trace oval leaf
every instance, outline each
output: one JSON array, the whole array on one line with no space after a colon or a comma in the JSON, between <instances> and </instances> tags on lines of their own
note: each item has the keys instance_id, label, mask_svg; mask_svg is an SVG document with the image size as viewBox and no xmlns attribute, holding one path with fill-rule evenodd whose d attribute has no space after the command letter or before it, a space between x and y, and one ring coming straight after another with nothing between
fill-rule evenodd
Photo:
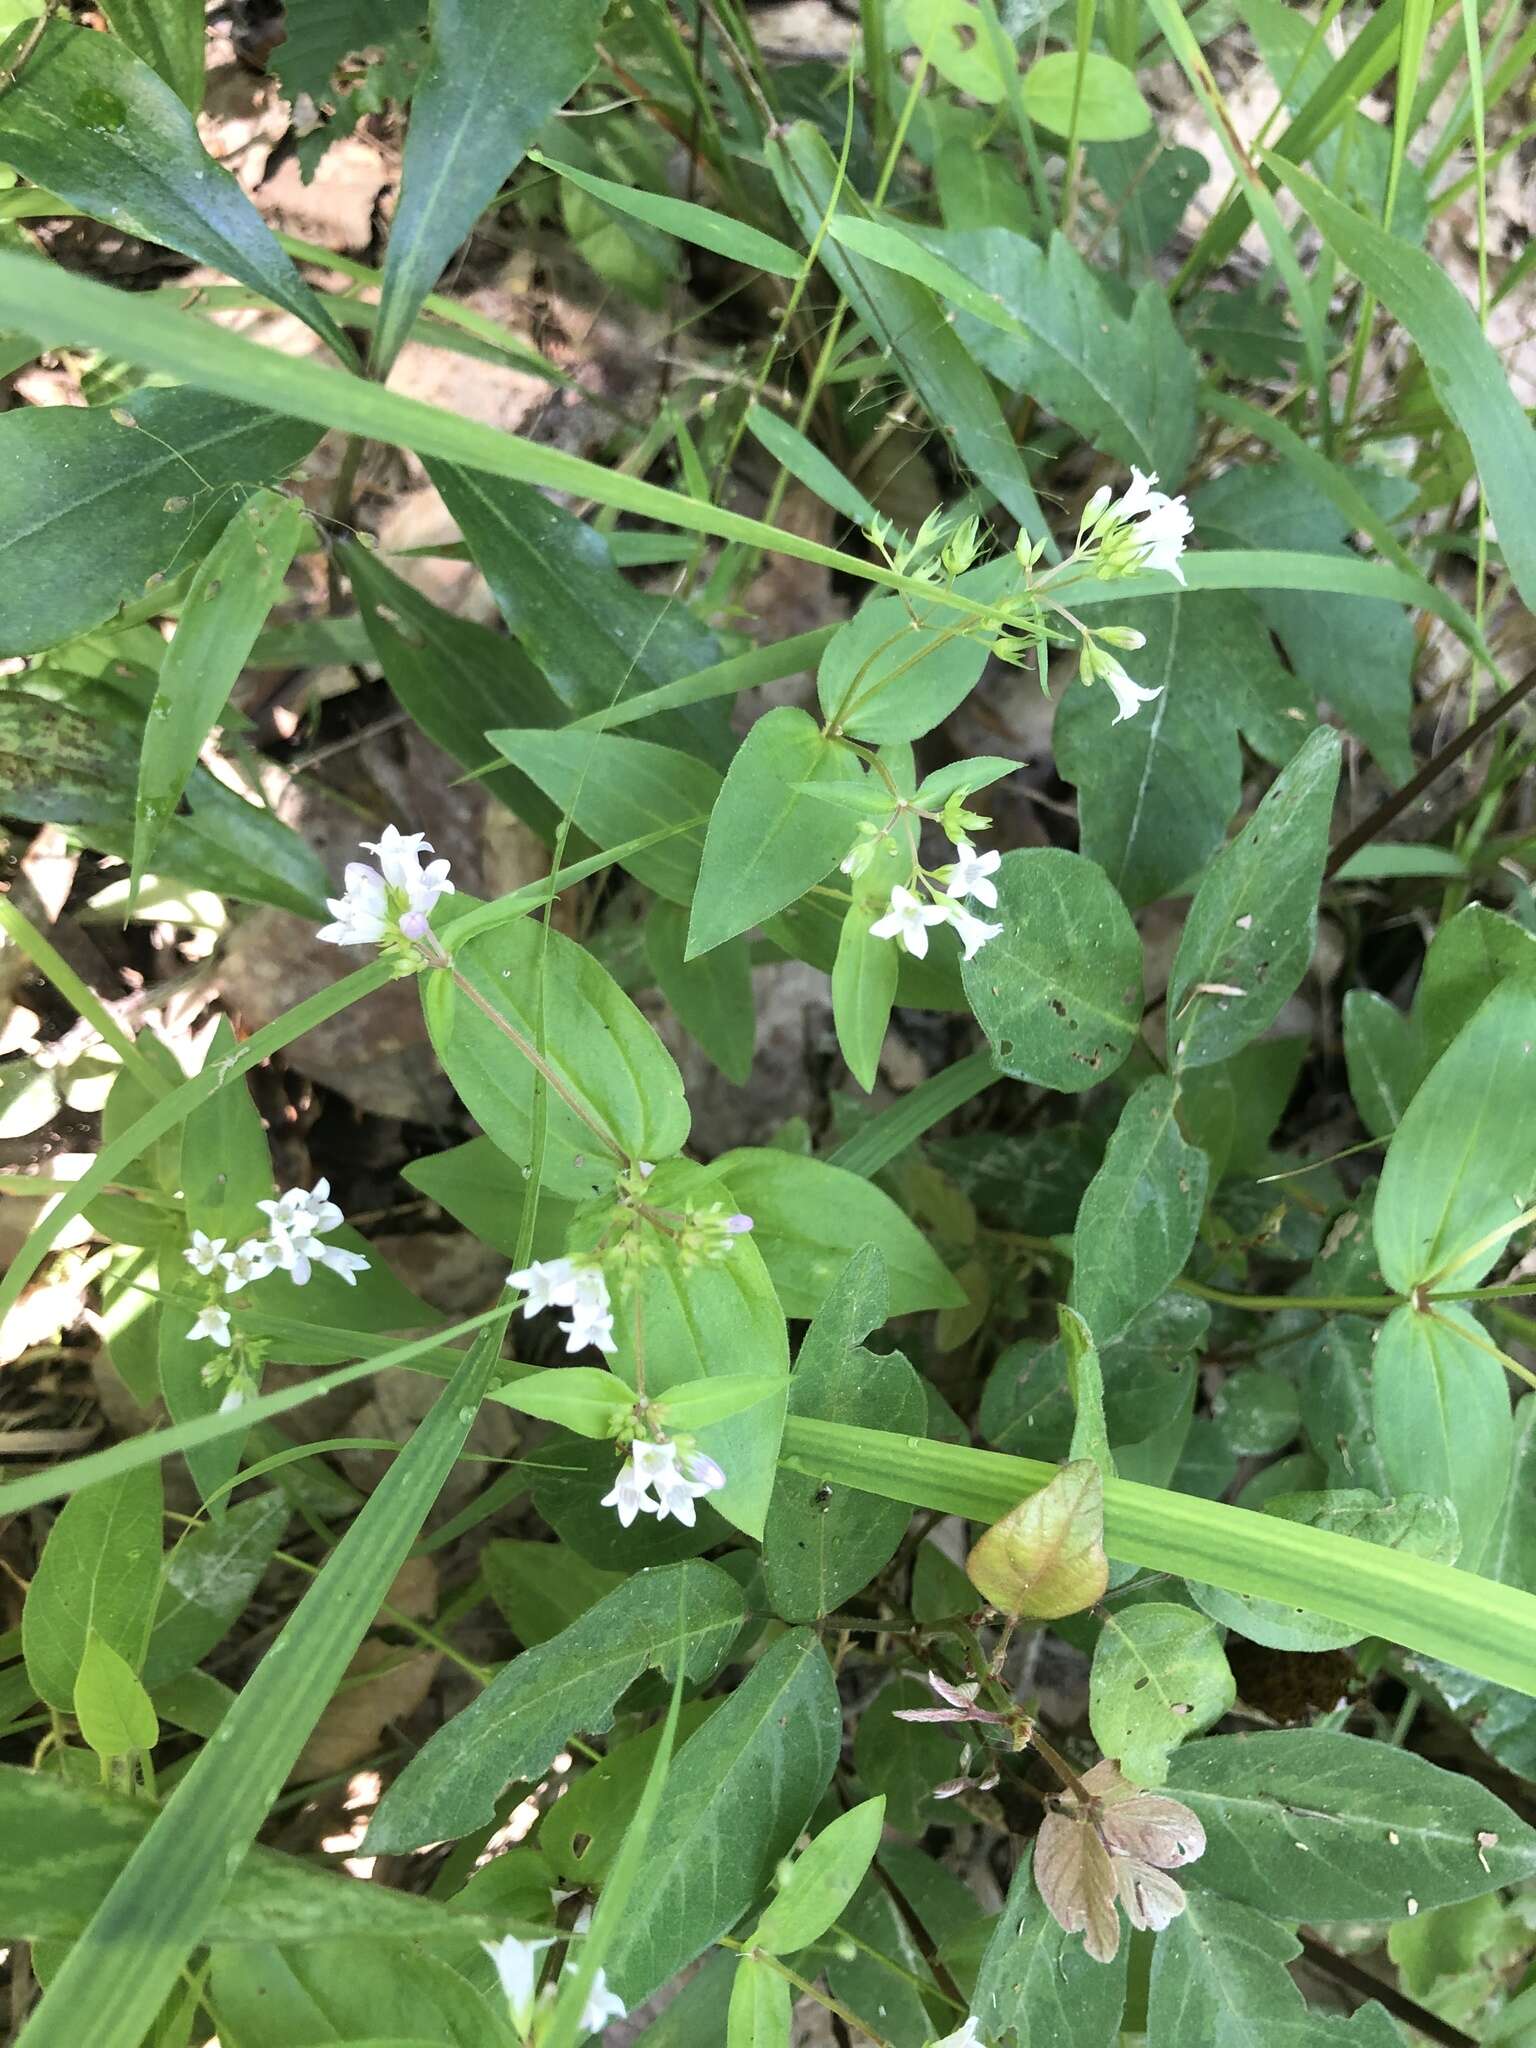
<instances>
[{"instance_id":1,"label":"oval leaf","mask_svg":"<svg viewBox=\"0 0 1536 2048\"><path fill-rule=\"evenodd\" d=\"M1040 1620L1060 1618L1091 1605L1101 1597L1107 1585L1108 1565L1103 1546L1103 1475L1092 1459L1081 1459L1064 1466L1044 1487L1014 1508L982 1536L968 1554L966 1573L987 1601L1002 1613Z\"/></svg>"}]
</instances>

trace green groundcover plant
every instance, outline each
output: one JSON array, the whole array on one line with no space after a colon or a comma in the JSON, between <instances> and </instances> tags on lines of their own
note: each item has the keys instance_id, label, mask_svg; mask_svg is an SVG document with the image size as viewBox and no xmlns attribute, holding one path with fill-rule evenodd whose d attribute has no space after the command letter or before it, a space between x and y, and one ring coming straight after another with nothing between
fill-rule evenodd
<instances>
[{"instance_id":1,"label":"green groundcover plant","mask_svg":"<svg viewBox=\"0 0 1536 2048\"><path fill-rule=\"evenodd\" d=\"M1488 195L1527 145L1530 17L1472 1L874 0L817 15L824 48L781 50L778 10L698 0L292 0L272 65L309 175L360 120L398 151L394 208L371 266L281 236L206 145L203 0L0 5L0 368L66 365L85 403L13 403L0 422L0 813L89 853L118 923L192 926L191 896L300 913L335 953L332 981L245 1038L222 1020L192 1074L53 938L36 895L0 899L7 971L43 985L106 1086L89 1152L18 1247L0 1291L10 1312L91 1244L94 1315L141 1416L69 1459L27 1452L0 1482L19 1624L0 1639L0 1921L21 2048L385 2048L877 2044L885 2048L1295 2048L1536 2039L1536 1329L1522 1311L1536 1223L1536 950L1521 608L1536 599L1536 434L1492 338L1531 270L1488 220ZM411 1159L408 1183L504 1260L506 1285L467 1319L429 1308L346 1216L326 1160L281 1186L263 1077L295 1040L397 981L417 990L435 1060L477 1136ZM237 686L253 665L380 673L396 707L543 845L545 878L479 901L410 814L360 819L358 859L334 865L277 815ZM455 255L487 226L620 310L664 309L679 358L588 459L391 387L407 343L572 387L572 372L455 293ZM726 1149L689 1109L677 1047L751 1088L759 974L789 960L824 976L840 1062L825 1124ZM383 1733L353 1875L296 1821L345 1789L301 1760L367 1644L391 1669L429 1647L457 1673L441 1712ZM361 527L354 486L380 446L423 463L501 613L502 630L445 611ZM333 1438L311 1406L394 1367L442 1384L404 1443ZM748 596L773 561L797 561L846 599L834 621L787 635ZM95 223L194 270L133 289L92 276ZM428 1624L397 1593L403 1566L454 1547L456 1602ZM484 1403L515 1418L517 1455L486 1465L469 1440ZM309 557L324 616L272 620ZM491 1601L499 1652L480 1664L453 1637ZM924 1079L889 1085L892 1034L923 1051ZM1466 289L1444 260L1457 210L1471 219ZM926 504L891 488L900 450L930 483ZM334 1458L387 1452L366 1494ZM282 345L242 333L251 313L289 316ZM0 1110L41 1071L0 1062Z\"/></svg>"}]
</instances>

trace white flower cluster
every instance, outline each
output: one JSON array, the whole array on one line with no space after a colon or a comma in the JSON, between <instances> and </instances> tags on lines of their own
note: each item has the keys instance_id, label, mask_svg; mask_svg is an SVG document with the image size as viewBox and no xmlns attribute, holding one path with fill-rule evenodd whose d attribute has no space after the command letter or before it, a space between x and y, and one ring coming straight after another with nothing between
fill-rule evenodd
<instances>
[{"instance_id":1,"label":"white flower cluster","mask_svg":"<svg viewBox=\"0 0 1536 2048\"><path fill-rule=\"evenodd\" d=\"M223 1274L223 1291L229 1295L277 1270L286 1271L295 1285L306 1285L316 1264L335 1272L350 1285L356 1285L356 1274L369 1268L369 1260L340 1246L322 1242L322 1235L343 1223L343 1211L329 1199L329 1180L321 1177L311 1190L290 1189L278 1198L256 1204L269 1218L268 1234L243 1240L228 1250L224 1238L210 1238L200 1230L192 1231L192 1244L182 1255L198 1274L208 1279ZM232 1342L228 1310L215 1302L202 1308L189 1333L190 1339L208 1339L225 1348Z\"/></svg>"},{"instance_id":2,"label":"white flower cluster","mask_svg":"<svg viewBox=\"0 0 1536 2048\"><path fill-rule=\"evenodd\" d=\"M557 1936L528 1941L509 1934L496 1942L482 1941L481 1946L494 1964L514 2029L526 2043L540 2008L554 2004L556 1986L547 1986L541 1999L538 1990L541 1953L554 1945ZM608 1988L604 1968L597 1968L578 2022L584 2034L601 2030L610 2020L627 2017L626 2004ZM578 1967L574 1959L566 1961L563 1974L568 1976Z\"/></svg>"},{"instance_id":3,"label":"white flower cluster","mask_svg":"<svg viewBox=\"0 0 1536 2048\"><path fill-rule=\"evenodd\" d=\"M1130 486L1116 499L1107 484L1093 494L1084 509L1079 536L1079 550L1091 539L1100 578L1146 571L1162 571L1185 583L1180 561L1194 522L1184 497L1171 497L1157 489L1157 472L1145 475L1132 465Z\"/></svg>"},{"instance_id":4,"label":"white flower cluster","mask_svg":"<svg viewBox=\"0 0 1536 2048\"><path fill-rule=\"evenodd\" d=\"M897 940L913 957L925 958L928 948L928 929L942 923L955 927L967 961L1005 929L1001 923L989 923L966 908L963 899L969 898L987 908L995 908L998 900L996 885L990 878L999 867L1001 855L995 849L981 853L967 839L957 842L958 861L934 872L939 888L923 877L929 901L904 885L893 886L888 912L870 926L870 937Z\"/></svg>"},{"instance_id":5,"label":"white flower cluster","mask_svg":"<svg viewBox=\"0 0 1536 2048\"><path fill-rule=\"evenodd\" d=\"M579 1264L568 1257L549 1261L537 1261L509 1275L506 1285L525 1291L523 1313L526 1320L549 1306L571 1310L570 1319L558 1325L567 1339L566 1350L572 1354L590 1346L610 1354L617 1349L613 1336L613 1317L609 1292L601 1267L594 1264Z\"/></svg>"},{"instance_id":6,"label":"white flower cluster","mask_svg":"<svg viewBox=\"0 0 1536 2048\"><path fill-rule=\"evenodd\" d=\"M612 1489L599 1503L614 1507L624 1528L630 1527L640 1513L653 1514L663 1521L670 1515L691 1528L696 1522L695 1501L726 1485L726 1474L715 1461L699 1451L681 1451L675 1442L635 1440Z\"/></svg>"},{"instance_id":7,"label":"white flower cluster","mask_svg":"<svg viewBox=\"0 0 1536 2048\"><path fill-rule=\"evenodd\" d=\"M378 855L378 868L353 861L344 871L345 893L341 898L326 900L335 920L317 930L318 939L340 945L380 944L398 938L414 943L427 935L430 913L442 895L454 893L447 859L436 859L423 866L420 855L434 851L422 834L401 834L394 825L387 825L378 842L360 842L364 849Z\"/></svg>"}]
</instances>

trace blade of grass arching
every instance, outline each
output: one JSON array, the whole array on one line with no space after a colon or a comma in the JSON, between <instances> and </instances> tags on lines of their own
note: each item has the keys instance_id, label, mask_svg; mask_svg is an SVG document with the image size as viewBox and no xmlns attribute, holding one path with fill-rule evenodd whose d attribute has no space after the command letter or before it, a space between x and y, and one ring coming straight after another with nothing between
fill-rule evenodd
<instances>
[{"instance_id":1,"label":"blade of grass arching","mask_svg":"<svg viewBox=\"0 0 1536 2048\"><path fill-rule=\"evenodd\" d=\"M132 1857L62 1964L21 2034L19 2048L137 2048L175 1984L214 1906L243 1860L321 1713L337 1687L465 1442L499 1360L508 1308L486 1329L355 1520Z\"/></svg>"},{"instance_id":2,"label":"blade of grass arching","mask_svg":"<svg viewBox=\"0 0 1536 2048\"><path fill-rule=\"evenodd\" d=\"M1536 52L1536 18L1529 21L1508 51L1499 52L1498 41L1510 24L1508 14L1491 36L1480 74L1479 87L1484 106L1499 106L1511 90L1517 90L1529 75ZM1472 91L1469 80L1446 119L1445 126L1421 168L1427 180L1438 176L1467 138L1473 114ZM1448 48L1455 53L1459 38L1448 38Z\"/></svg>"},{"instance_id":3,"label":"blade of grass arching","mask_svg":"<svg viewBox=\"0 0 1536 2048\"><path fill-rule=\"evenodd\" d=\"M1052 220L1049 187L1035 130L1024 103L1023 76L1015 46L1007 37L997 10L997 0L979 0L984 31L1000 76L1006 81L1008 101L1028 169L1036 222L1044 229L1048 229ZM876 203L884 197L883 190Z\"/></svg>"},{"instance_id":4,"label":"blade of grass arching","mask_svg":"<svg viewBox=\"0 0 1536 2048\"><path fill-rule=\"evenodd\" d=\"M1479 325L1486 340L1490 307L1487 253L1488 245L1486 113L1483 92L1483 54L1476 0L1463 0L1462 15L1471 96L1476 184L1476 206ZM1487 525L1485 497L1479 476L1476 512L1477 540L1475 615L1480 631L1485 617L1487 565ZM1469 697L1467 715L1470 720L1476 708Z\"/></svg>"},{"instance_id":5,"label":"blade of grass arching","mask_svg":"<svg viewBox=\"0 0 1536 2048\"><path fill-rule=\"evenodd\" d=\"M1414 582L1419 594L1415 606L1432 612L1450 626L1477 660L1496 676L1500 673L1478 622L1449 594L1438 589L1419 569L1389 524L1355 484L1348 469L1325 458L1280 418L1215 387L1205 387L1200 394L1204 410L1263 441L1280 453L1327 497L1354 528L1365 533L1394 567Z\"/></svg>"},{"instance_id":6,"label":"blade of grass arching","mask_svg":"<svg viewBox=\"0 0 1536 2048\"><path fill-rule=\"evenodd\" d=\"M1401 175L1413 122L1414 94L1404 89L1395 94L1392 140L1382 215L1383 229L1391 233ZM1431 0L1404 0L1396 73L1400 82L1418 79L1429 27ZM1353 421L1376 311L1376 297L1367 284L1362 290L1343 412L1343 423L1346 431Z\"/></svg>"},{"instance_id":7,"label":"blade of grass arching","mask_svg":"<svg viewBox=\"0 0 1536 2048\"><path fill-rule=\"evenodd\" d=\"M167 1094L112 1143L102 1149L86 1173L63 1189L56 1204L30 1233L0 1284L0 1323L14 1305L65 1224L78 1215L154 1142L226 1083L237 1078L306 1032L385 984L393 975L392 962L375 961L292 1009L246 1041L234 1057L220 1061Z\"/></svg>"},{"instance_id":8,"label":"blade of grass arching","mask_svg":"<svg viewBox=\"0 0 1536 2048\"><path fill-rule=\"evenodd\" d=\"M120 1027L97 995L83 981L44 936L8 899L0 896L0 931L9 938L117 1057L153 1101L170 1092L167 1078L135 1048L132 1037Z\"/></svg>"},{"instance_id":9,"label":"blade of grass arching","mask_svg":"<svg viewBox=\"0 0 1536 2048\"><path fill-rule=\"evenodd\" d=\"M872 1119L826 1157L828 1163L867 1177L875 1174L897 1157L940 1120L1002 1078L987 1051L974 1053L925 1081Z\"/></svg>"},{"instance_id":10,"label":"blade of grass arching","mask_svg":"<svg viewBox=\"0 0 1536 2048\"><path fill-rule=\"evenodd\" d=\"M1235 176L1243 182L1248 204L1287 291L1302 337L1315 399L1316 414L1325 449L1330 445L1332 428L1327 375L1327 345L1322 312L1311 291L1270 189L1244 146L1196 38L1175 0L1147 0L1148 8L1196 94Z\"/></svg>"},{"instance_id":11,"label":"blade of grass arching","mask_svg":"<svg viewBox=\"0 0 1536 2048\"><path fill-rule=\"evenodd\" d=\"M536 149L528 152L528 159L572 183L607 206L671 235L763 272L785 278L798 277L804 261L800 252L758 229L693 202L621 184L550 157Z\"/></svg>"},{"instance_id":12,"label":"blade of grass arching","mask_svg":"<svg viewBox=\"0 0 1536 2048\"><path fill-rule=\"evenodd\" d=\"M194 386L322 425L659 520L672 526L798 558L922 600L995 621L996 609L756 520L501 430L318 364L284 355L156 302L158 295L125 293L73 275L37 258L0 250L0 330L29 334L46 344L92 345L137 368L164 371Z\"/></svg>"},{"instance_id":13,"label":"blade of grass arching","mask_svg":"<svg viewBox=\"0 0 1536 2048\"><path fill-rule=\"evenodd\" d=\"M1105 1543L1111 1557L1305 1609L1528 1694L1536 1694L1536 1596L1467 1572L1350 1537L1157 1487L1113 1478L1104 1487ZM791 1416L785 1426L782 1462L792 1470L919 1506L991 1524L1056 1475L1058 1467L1038 1461L876 1430Z\"/></svg>"},{"instance_id":14,"label":"blade of grass arching","mask_svg":"<svg viewBox=\"0 0 1536 2048\"><path fill-rule=\"evenodd\" d=\"M554 2013L541 2040L541 2048L573 2048L584 2035L579 2018L596 1977L611 1950L644 1875L644 1859L669 1776L684 1686L685 1660L680 1648L672 1694L657 1750L648 1772L641 1796L609 1874L604 1883L590 1928L573 1967L568 1965Z\"/></svg>"},{"instance_id":15,"label":"blade of grass arching","mask_svg":"<svg viewBox=\"0 0 1536 2048\"><path fill-rule=\"evenodd\" d=\"M1343 261L1367 285L1407 331L1421 354L1439 399L1469 441L1490 512L1501 541L1509 574L1527 605L1536 604L1536 430L1511 389L1502 364L1457 286L1428 255L1401 242L1353 211L1297 166L1270 156L1272 167Z\"/></svg>"},{"instance_id":16,"label":"blade of grass arching","mask_svg":"<svg viewBox=\"0 0 1536 2048\"><path fill-rule=\"evenodd\" d=\"M396 1366L408 1366L446 1379L462 1365L462 1354L444 1348L444 1340L476 1333L502 1312L497 1308L417 1339L393 1344L352 1332L350 1346L366 1354L356 1361L284 1389L248 1400L238 1410L199 1417L186 1423L140 1434L87 1456L0 1484L0 1514L11 1515L213 1441L227 1434L251 1428L368 1375ZM241 1481L252 1476L248 1469L239 1475Z\"/></svg>"}]
</instances>

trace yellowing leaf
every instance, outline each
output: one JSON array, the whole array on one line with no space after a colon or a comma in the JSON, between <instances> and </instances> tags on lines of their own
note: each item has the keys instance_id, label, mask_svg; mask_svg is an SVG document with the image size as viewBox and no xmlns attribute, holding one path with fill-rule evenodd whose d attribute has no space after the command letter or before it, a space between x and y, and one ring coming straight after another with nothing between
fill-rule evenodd
<instances>
[{"instance_id":1,"label":"yellowing leaf","mask_svg":"<svg viewBox=\"0 0 1536 2048\"><path fill-rule=\"evenodd\" d=\"M978 1540L967 1560L967 1574L990 1604L1005 1613L1046 1621L1077 1612L1101 1598L1107 1584L1108 1563L1103 1544L1103 1476L1091 1458L1068 1463L1045 1487L1010 1511Z\"/></svg>"}]
</instances>

